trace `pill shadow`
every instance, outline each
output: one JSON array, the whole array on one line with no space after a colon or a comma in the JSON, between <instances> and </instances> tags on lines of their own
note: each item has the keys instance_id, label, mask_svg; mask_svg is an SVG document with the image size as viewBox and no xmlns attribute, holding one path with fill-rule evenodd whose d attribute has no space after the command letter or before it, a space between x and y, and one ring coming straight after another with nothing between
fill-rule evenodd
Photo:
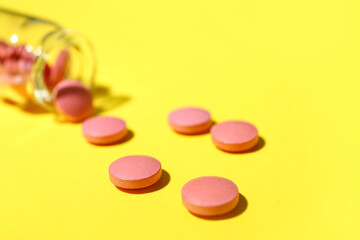
<instances>
[{"instance_id":1,"label":"pill shadow","mask_svg":"<svg viewBox=\"0 0 360 240\"><path fill-rule=\"evenodd\" d=\"M137 194L144 194L158 191L162 189L168 185L171 179L170 175L167 171L163 169L162 171L162 175L159 181L156 183L148 187L140 189L125 189L115 186L117 189L121 191L126 193Z\"/></svg>"},{"instance_id":2,"label":"pill shadow","mask_svg":"<svg viewBox=\"0 0 360 240\"><path fill-rule=\"evenodd\" d=\"M97 115L102 113L116 108L124 104L130 100L131 99L129 96L125 95L113 95L110 90L107 86L103 86L99 85L101 86L96 86L92 91L92 93L94 97L94 104L95 106L93 115Z\"/></svg>"},{"instance_id":3,"label":"pill shadow","mask_svg":"<svg viewBox=\"0 0 360 240\"><path fill-rule=\"evenodd\" d=\"M264 148L266 144L266 143L265 139L260 136L257 144L252 148L248 150L240 152L231 152L227 151L217 148L219 150L226 153L231 154L243 154L256 152Z\"/></svg>"},{"instance_id":4,"label":"pill shadow","mask_svg":"<svg viewBox=\"0 0 360 240\"><path fill-rule=\"evenodd\" d=\"M45 114L50 112L41 107L36 105L36 104L29 102L28 102L24 104L20 104L13 101L5 98L6 99L2 99L2 102L6 104L7 105L15 107L26 113L35 114Z\"/></svg>"},{"instance_id":5,"label":"pill shadow","mask_svg":"<svg viewBox=\"0 0 360 240\"><path fill-rule=\"evenodd\" d=\"M128 130L127 135L122 139L116 142L108 144L93 144L89 142L89 144L96 146L103 147L112 146L120 144L123 144L130 141L130 140L135 137L133 136L135 135L133 131L129 129Z\"/></svg>"},{"instance_id":6,"label":"pill shadow","mask_svg":"<svg viewBox=\"0 0 360 240\"><path fill-rule=\"evenodd\" d=\"M99 85L95 86L92 90L92 92L95 97L99 97L106 96L110 94L110 91L109 87L102 85Z\"/></svg>"},{"instance_id":7,"label":"pill shadow","mask_svg":"<svg viewBox=\"0 0 360 240\"><path fill-rule=\"evenodd\" d=\"M241 194L239 192L239 201L237 205L231 212L218 216L211 216L213 217L205 216L201 216L190 212L192 215L196 217L201 219L213 221L216 220L223 220L227 219L234 218L242 214L248 207L248 202L246 198Z\"/></svg>"}]
</instances>

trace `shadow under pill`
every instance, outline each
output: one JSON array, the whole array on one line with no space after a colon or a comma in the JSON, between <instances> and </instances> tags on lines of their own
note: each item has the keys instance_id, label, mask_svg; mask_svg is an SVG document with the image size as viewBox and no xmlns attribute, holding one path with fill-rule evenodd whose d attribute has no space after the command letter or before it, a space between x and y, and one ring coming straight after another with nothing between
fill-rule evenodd
<instances>
[{"instance_id":1,"label":"shadow under pill","mask_svg":"<svg viewBox=\"0 0 360 240\"><path fill-rule=\"evenodd\" d=\"M121 191L126 193L137 194L144 194L148 193L155 192L162 189L168 185L171 179L170 175L167 171L163 169L162 171L162 175L159 181L152 185L148 187L139 189L126 189L115 186L117 189Z\"/></svg>"},{"instance_id":2,"label":"shadow under pill","mask_svg":"<svg viewBox=\"0 0 360 240\"><path fill-rule=\"evenodd\" d=\"M223 220L233 218L238 216L242 214L246 210L248 206L248 202L246 198L241 194L239 192L239 201L236 207L230 212L222 215L216 216L201 216L190 212L192 215L196 217L201 219L213 221L216 220Z\"/></svg>"},{"instance_id":3,"label":"shadow under pill","mask_svg":"<svg viewBox=\"0 0 360 240\"><path fill-rule=\"evenodd\" d=\"M29 102L23 103L25 104L20 104L15 102L10 99L5 99L7 98L1 100L5 103L5 104L13 106L19 109L24 112L32 114L45 114L50 112L41 107L36 105L36 104Z\"/></svg>"},{"instance_id":4,"label":"shadow under pill","mask_svg":"<svg viewBox=\"0 0 360 240\"><path fill-rule=\"evenodd\" d=\"M259 137L258 143L251 149L241 152L242 153L250 153L258 151L262 149L262 147L263 149L266 143L264 139L265 138Z\"/></svg>"},{"instance_id":5,"label":"shadow under pill","mask_svg":"<svg viewBox=\"0 0 360 240\"><path fill-rule=\"evenodd\" d=\"M94 103L95 107L93 115L97 115L104 112L114 109L124 104L130 100L131 99L129 96L123 95L113 95L111 92L109 87L100 85L95 87L92 91L92 93L94 97Z\"/></svg>"},{"instance_id":6,"label":"shadow under pill","mask_svg":"<svg viewBox=\"0 0 360 240\"><path fill-rule=\"evenodd\" d=\"M96 85L92 90L92 92L94 96L94 97L98 97L107 96L110 94L110 90L109 87L102 85Z\"/></svg>"}]
</instances>

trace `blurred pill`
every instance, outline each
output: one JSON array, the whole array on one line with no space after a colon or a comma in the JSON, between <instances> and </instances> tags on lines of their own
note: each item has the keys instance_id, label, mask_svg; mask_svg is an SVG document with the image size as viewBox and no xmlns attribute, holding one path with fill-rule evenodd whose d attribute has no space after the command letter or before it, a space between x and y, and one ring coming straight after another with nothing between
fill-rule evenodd
<instances>
[{"instance_id":1,"label":"blurred pill","mask_svg":"<svg viewBox=\"0 0 360 240\"><path fill-rule=\"evenodd\" d=\"M4 59L6 54L7 46L8 45L0 41L0 61Z\"/></svg>"},{"instance_id":2,"label":"blurred pill","mask_svg":"<svg viewBox=\"0 0 360 240\"><path fill-rule=\"evenodd\" d=\"M86 139L91 143L101 145L112 144L118 142L124 138L125 138L127 134L127 130L125 121L119 118L113 117L100 116L94 117L88 119L83 122L82 127L83 134Z\"/></svg>"},{"instance_id":3,"label":"blurred pill","mask_svg":"<svg viewBox=\"0 0 360 240\"><path fill-rule=\"evenodd\" d=\"M18 71L20 74L24 74L27 73L27 64L25 59L21 59L21 58L17 60L18 70Z\"/></svg>"},{"instance_id":4,"label":"blurred pill","mask_svg":"<svg viewBox=\"0 0 360 240\"><path fill-rule=\"evenodd\" d=\"M72 122L79 122L85 119L90 116L93 110L92 97L90 91L86 88L79 82L71 80L64 80L57 84L53 91L53 97L56 109L62 115L68 120Z\"/></svg>"},{"instance_id":5,"label":"blurred pill","mask_svg":"<svg viewBox=\"0 0 360 240\"><path fill-rule=\"evenodd\" d=\"M55 63L54 64L51 68L50 74L49 77L49 84L50 86L54 86L62 80L64 79L66 71L69 54L69 52L65 50L62 50L58 55L58 56Z\"/></svg>"},{"instance_id":6,"label":"blurred pill","mask_svg":"<svg viewBox=\"0 0 360 240\"><path fill-rule=\"evenodd\" d=\"M200 134L208 131L212 123L210 114L207 110L199 108L191 107L187 107L185 108L181 108L173 111L169 114L168 119L171 127L177 132L184 134Z\"/></svg>"},{"instance_id":7,"label":"blurred pill","mask_svg":"<svg viewBox=\"0 0 360 240\"><path fill-rule=\"evenodd\" d=\"M51 66L50 68L49 64L46 63L44 67L43 75L44 81L47 87L50 88L52 87L50 82L50 78Z\"/></svg>"},{"instance_id":8,"label":"blurred pill","mask_svg":"<svg viewBox=\"0 0 360 240\"><path fill-rule=\"evenodd\" d=\"M4 58L12 58L16 52L16 47L14 46L8 45L6 48L4 55Z\"/></svg>"},{"instance_id":9,"label":"blurred pill","mask_svg":"<svg viewBox=\"0 0 360 240\"><path fill-rule=\"evenodd\" d=\"M10 59L5 59L3 63L3 70L10 74L18 74L20 72L19 69L19 64L17 60L9 58Z\"/></svg>"},{"instance_id":10,"label":"blurred pill","mask_svg":"<svg viewBox=\"0 0 360 240\"><path fill-rule=\"evenodd\" d=\"M20 58L22 58L26 52L25 47L22 45L18 45L20 46L16 46L14 52L13 57L17 59Z\"/></svg>"}]
</instances>

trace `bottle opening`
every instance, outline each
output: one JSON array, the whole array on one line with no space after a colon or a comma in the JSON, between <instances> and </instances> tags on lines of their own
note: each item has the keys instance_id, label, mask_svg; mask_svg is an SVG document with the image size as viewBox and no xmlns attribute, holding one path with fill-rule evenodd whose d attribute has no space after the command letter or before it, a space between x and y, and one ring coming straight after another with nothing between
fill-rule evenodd
<instances>
[{"instance_id":1,"label":"bottle opening","mask_svg":"<svg viewBox=\"0 0 360 240\"><path fill-rule=\"evenodd\" d=\"M49 111L54 111L53 104L52 90L60 82L65 79L69 79L79 81L90 90L93 88L94 79L96 68L95 58L93 49L90 43L81 35L70 30L63 30L53 32L46 36L35 52L35 61L32 69L30 81L28 83L28 92L33 93L31 98Z\"/></svg>"}]
</instances>

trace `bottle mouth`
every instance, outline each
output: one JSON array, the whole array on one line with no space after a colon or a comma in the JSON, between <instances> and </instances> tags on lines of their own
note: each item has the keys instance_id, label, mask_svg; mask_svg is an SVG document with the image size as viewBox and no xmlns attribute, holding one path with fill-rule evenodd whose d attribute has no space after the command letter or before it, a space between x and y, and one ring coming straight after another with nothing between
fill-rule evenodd
<instances>
[{"instance_id":1,"label":"bottle mouth","mask_svg":"<svg viewBox=\"0 0 360 240\"><path fill-rule=\"evenodd\" d=\"M49 111L55 111L53 103L52 91L58 82L64 79L70 79L79 81L90 90L93 88L95 74L96 72L96 60L93 48L90 42L82 35L74 31L64 29L66 30L58 30L50 33L44 37L38 48L34 50L35 60L28 86L28 92L33 93L32 97L34 101Z\"/></svg>"}]
</instances>

